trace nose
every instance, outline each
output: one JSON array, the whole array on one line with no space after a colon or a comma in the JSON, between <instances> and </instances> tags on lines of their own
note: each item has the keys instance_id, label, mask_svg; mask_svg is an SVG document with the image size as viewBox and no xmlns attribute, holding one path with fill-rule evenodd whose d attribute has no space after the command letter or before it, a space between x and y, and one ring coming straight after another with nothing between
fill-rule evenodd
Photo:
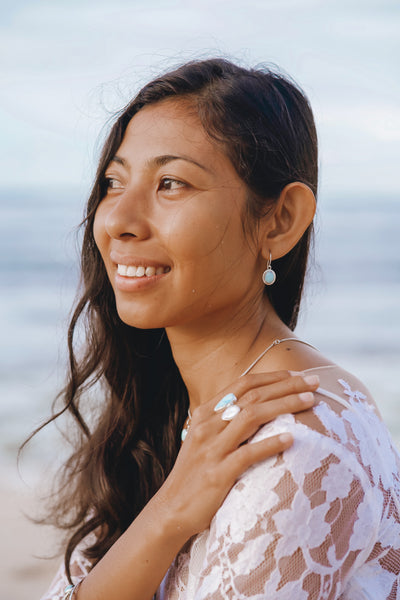
<instances>
[{"instance_id":1,"label":"nose","mask_svg":"<svg viewBox=\"0 0 400 600\"><path fill-rule=\"evenodd\" d=\"M147 214L147 209L148 203L145 198L132 190L125 190L109 203L105 199L105 208L104 223L107 233L111 238L118 239L125 237L133 237L141 239L147 239L150 235L150 225Z\"/></svg>"}]
</instances>

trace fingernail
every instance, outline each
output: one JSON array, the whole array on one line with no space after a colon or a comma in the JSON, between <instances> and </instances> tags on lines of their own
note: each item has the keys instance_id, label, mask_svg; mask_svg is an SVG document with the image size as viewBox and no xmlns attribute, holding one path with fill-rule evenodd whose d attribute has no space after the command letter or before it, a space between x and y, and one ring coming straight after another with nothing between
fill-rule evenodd
<instances>
[{"instance_id":1,"label":"fingernail","mask_svg":"<svg viewBox=\"0 0 400 600\"><path fill-rule=\"evenodd\" d=\"M314 401L314 394L311 392L304 392L299 394L299 399L303 402L308 403L312 401Z\"/></svg>"},{"instance_id":2,"label":"fingernail","mask_svg":"<svg viewBox=\"0 0 400 600\"><path fill-rule=\"evenodd\" d=\"M287 432L286 432L279 435L279 441L283 443L287 443L293 440L293 437L291 433Z\"/></svg>"},{"instance_id":3,"label":"fingernail","mask_svg":"<svg viewBox=\"0 0 400 600\"><path fill-rule=\"evenodd\" d=\"M308 384L310 385L314 385L318 384L320 380L318 376L316 375L311 375L304 377L304 381Z\"/></svg>"}]
</instances>

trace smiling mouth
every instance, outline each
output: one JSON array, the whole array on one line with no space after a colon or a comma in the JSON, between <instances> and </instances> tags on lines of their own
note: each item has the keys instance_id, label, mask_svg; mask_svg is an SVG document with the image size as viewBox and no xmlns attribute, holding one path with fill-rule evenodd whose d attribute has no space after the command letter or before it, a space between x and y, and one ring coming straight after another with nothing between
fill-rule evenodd
<instances>
[{"instance_id":1,"label":"smiling mouth","mask_svg":"<svg viewBox=\"0 0 400 600\"><path fill-rule=\"evenodd\" d=\"M117 267L117 272L119 276L134 278L151 277L156 275L160 275L171 271L169 266L164 267L164 266L155 267L153 266L138 266L118 264Z\"/></svg>"}]
</instances>

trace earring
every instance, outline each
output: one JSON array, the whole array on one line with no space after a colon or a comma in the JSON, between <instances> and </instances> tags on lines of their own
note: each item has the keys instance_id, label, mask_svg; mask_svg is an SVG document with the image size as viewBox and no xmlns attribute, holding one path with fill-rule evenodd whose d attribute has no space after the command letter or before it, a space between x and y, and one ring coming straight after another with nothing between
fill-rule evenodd
<instances>
[{"instance_id":1,"label":"earring","mask_svg":"<svg viewBox=\"0 0 400 600\"><path fill-rule=\"evenodd\" d=\"M272 258L271 255L271 251L269 254L269 258L267 264L267 269L263 272L262 279L264 284L269 286L274 284L276 280L276 275L275 271L271 268L271 262Z\"/></svg>"}]
</instances>

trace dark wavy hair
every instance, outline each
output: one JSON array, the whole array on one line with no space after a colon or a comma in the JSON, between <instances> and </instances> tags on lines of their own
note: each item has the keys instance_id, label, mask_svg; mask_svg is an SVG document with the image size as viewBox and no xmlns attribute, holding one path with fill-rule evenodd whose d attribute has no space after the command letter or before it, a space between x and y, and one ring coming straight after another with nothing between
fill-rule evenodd
<instances>
[{"instance_id":1,"label":"dark wavy hair","mask_svg":"<svg viewBox=\"0 0 400 600\"><path fill-rule=\"evenodd\" d=\"M62 407L48 422L66 412L72 414L80 433L73 454L66 463L53 517L56 523L70 532L65 555L67 574L73 549L91 532L95 534L93 543L87 547L86 556L95 564L126 529L162 484L174 464L180 445L180 431L187 414L188 395L163 330L142 330L126 325L118 316L113 292L93 236L93 224L96 210L106 192L105 171L120 145L129 122L143 107L168 99L190 101L208 135L222 146L237 172L249 190L244 222L256 226L258 219L267 212L287 184L297 181L307 184L316 196L317 188L317 137L311 108L302 91L288 78L268 68L244 69L222 58L188 63L152 81L118 114L104 145L92 191L87 204L81 257L82 291L68 330L69 370L67 384L61 395ZM266 291L280 319L293 330L297 321L307 263L312 224L296 246L285 256L273 262L278 281ZM84 418L86 392L92 385L97 396L97 419ZM86 329L83 349L76 339L83 324Z\"/></svg>"}]
</instances>

